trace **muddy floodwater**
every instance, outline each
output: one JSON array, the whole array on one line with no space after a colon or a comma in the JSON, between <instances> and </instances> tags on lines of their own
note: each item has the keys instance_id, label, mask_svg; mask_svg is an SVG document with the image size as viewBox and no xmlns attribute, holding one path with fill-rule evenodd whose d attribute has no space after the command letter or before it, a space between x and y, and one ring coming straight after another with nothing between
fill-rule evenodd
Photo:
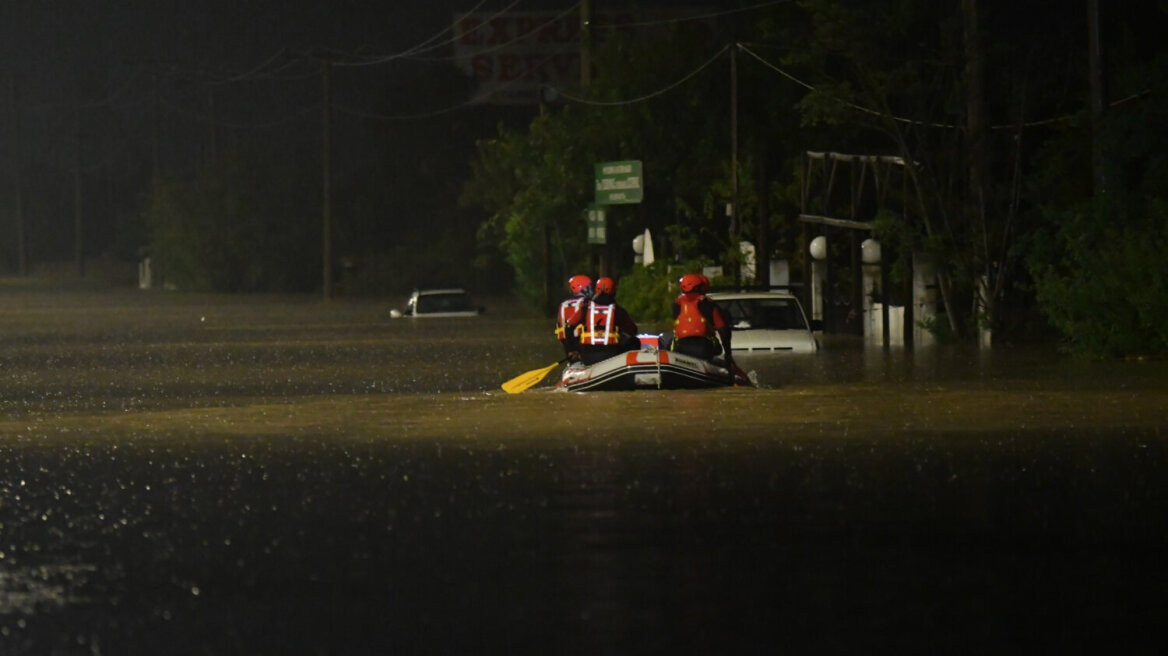
<instances>
[{"instance_id":1,"label":"muddy floodwater","mask_svg":"<svg viewBox=\"0 0 1168 656\"><path fill-rule=\"evenodd\" d=\"M570 394L552 389L556 375L521 395L504 394L500 383L559 359L550 321L502 299L486 299L487 315L466 319L389 319L390 301L208 296L128 291L75 293L0 289L0 654L762 654L785 653L1151 653L1162 646L1168 607L1168 375L1163 361L1089 362L1069 359L1050 347L1011 347L988 352L941 346L908 353L830 339L820 354L740 357L761 382L758 388Z\"/></svg>"}]
</instances>

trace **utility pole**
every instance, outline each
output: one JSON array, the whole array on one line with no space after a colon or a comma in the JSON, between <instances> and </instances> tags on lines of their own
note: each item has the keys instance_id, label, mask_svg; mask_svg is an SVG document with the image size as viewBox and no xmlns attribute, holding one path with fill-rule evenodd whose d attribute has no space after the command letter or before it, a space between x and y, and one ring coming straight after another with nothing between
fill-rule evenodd
<instances>
[{"instance_id":1,"label":"utility pole","mask_svg":"<svg viewBox=\"0 0 1168 656\"><path fill-rule=\"evenodd\" d=\"M85 277L85 264L83 250L82 184L83 144L83 137L81 119L81 105L79 99L75 111L76 145L75 151L74 174L74 253L78 276Z\"/></svg>"},{"instance_id":2,"label":"utility pole","mask_svg":"<svg viewBox=\"0 0 1168 656\"><path fill-rule=\"evenodd\" d=\"M23 184L21 172L23 162L20 118L16 77L14 73L10 75L10 114L12 118L12 124L14 159L14 205L17 254L17 269L20 276L27 276L28 270L25 216L23 212Z\"/></svg>"},{"instance_id":3,"label":"utility pole","mask_svg":"<svg viewBox=\"0 0 1168 656\"><path fill-rule=\"evenodd\" d=\"M580 84L582 89L586 89L591 85L592 68L591 0L581 0L580 7ZM592 265L598 275L608 275L607 243L602 245L590 245ZM545 257L547 275L544 280L550 279L550 235L546 234L548 229L545 225ZM554 304L550 292L546 296L545 305L549 308L553 308ZM545 286L551 286L549 281Z\"/></svg>"},{"instance_id":4,"label":"utility pole","mask_svg":"<svg viewBox=\"0 0 1168 656\"><path fill-rule=\"evenodd\" d=\"M332 298L332 288L331 197L331 81L332 58L326 54L323 60L324 64L322 78L323 94L322 119L322 268L323 299L327 301Z\"/></svg>"},{"instance_id":5,"label":"utility pole","mask_svg":"<svg viewBox=\"0 0 1168 656\"><path fill-rule=\"evenodd\" d=\"M152 75L152 123L151 130L152 184L158 184L160 175L160 120L159 77L156 70Z\"/></svg>"},{"instance_id":6,"label":"utility pole","mask_svg":"<svg viewBox=\"0 0 1168 656\"><path fill-rule=\"evenodd\" d=\"M161 119L160 83L158 70L156 65L152 75L151 152L151 196L155 198L160 189L161 177L160 134ZM170 217L163 215L157 217L152 237L151 270L151 284L164 289L166 284L166 271L168 255L166 242L169 225L157 226L160 222L170 223Z\"/></svg>"},{"instance_id":7,"label":"utility pole","mask_svg":"<svg viewBox=\"0 0 1168 656\"><path fill-rule=\"evenodd\" d=\"M217 148L217 121L214 83L212 82L207 84L208 98L209 132L209 137L210 141L209 146L210 162L214 162L217 158L218 149Z\"/></svg>"},{"instance_id":8,"label":"utility pole","mask_svg":"<svg viewBox=\"0 0 1168 656\"><path fill-rule=\"evenodd\" d=\"M1092 134L1092 161L1095 195L1106 194L1106 175L1104 171L1104 150L1101 137L1104 106L1104 88L1102 66L1101 38L1099 14L1099 0L1088 0L1089 56L1089 81L1091 100Z\"/></svg>"},{"instance_id":9,"label":"utility pole","mask_svg":"<svg viewBox=\"0 0 1168 656\"><path fill-rule=\"evenodd\" d=\"M729 237L730 245L735 253L733 260L735 264L733 278L736 283L740 282L741 268L738 264L739 234L740 230L739 219L738 148L738 81L736 55L738 46L736 42L731 44L730 60L731 74L730 111L731 137L731 195Z\"/></svg>"},{"instance_id":10,"label":"utility pole","mask_svg":"<svg viewBox=\"0 0 1168 656\"><path fill-rule=\"evenodd\" d=\"M580 7L580 45L581 59L580 63L581 69L581 87L586 88L590 85L591 77L591 34L590 30L591 12L591 4L590 0L582 0Z\"/></svg>"}]
</instances>

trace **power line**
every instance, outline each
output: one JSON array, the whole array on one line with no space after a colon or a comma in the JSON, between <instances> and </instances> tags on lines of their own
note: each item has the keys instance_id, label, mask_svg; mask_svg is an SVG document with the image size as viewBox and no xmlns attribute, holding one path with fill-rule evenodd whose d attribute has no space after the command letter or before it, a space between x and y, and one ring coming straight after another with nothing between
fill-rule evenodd
<instances>
[{"instance_id":1,"label":"power line","mask_svg":"<svg viewBox=\"0 0 1168 656\"><path fill-rule=\"evenodd\" d=\"M724 47L695 69L676 81L664 87L650 93L634 98L616 101L598 101L572 95L552 85L547 85L548 88L553 90L567 99L584 105L603 106L617 106L633 104L645 101L664 94L676 88L707 68L722 55L729 50L729 45Z\"/></svg>"},{"instance_id":2,"label":"power line","mask_svg":"<svg viewBox=\"0 0 1168 656\"><path fill-rule=\"evenodd\" d=\"M290 55L285 47L281 49L257 65L241 73L222 75L214 75L201 71L193 71L192 75L206 79L207 83L221 85L252 81L293 81L314 77L318 74L316 70L299 73L284 74L291 69L313 59L310 55ZM285 61L278 63L282 57Z\"/></svg>"},{"instance_id":3,"label":"power line","mask_svg":"<svg viewBox=\"0 0 1168 656\"><path fill-rule=\"evenodd\" d=\"M958 126L949 124L926 122L895 116L841 99L837 99L844 105L852 109L865 113L907 124L953 129ZM818 91L815 87L794 76L763 58L739 42L736 46L743 52L749 55L764 65L791 81L811 91Z\"/></svg>"},{"instance_id":4,"label":"power line","mask_svg":"<svg viewBox=\"0 0 1168 656\"><path fill-rule=\"evenodd\" d=\"M420 120L445 114L479 104L487 98L494 94L520 82L520 78L515 78L505 83L489 89L462 102L425 112L410 114L389 115L348 108L332 102L332 107L343 113L357 117L375 120L394 121ZM534 68L538 68L551 60L550 56L540 61Z\"/></svg>"},{"instance_id":5,"label":"power line","mask_svg":"<svg viewBox=\"0 0 1168 656\"><path fill-rule=\"evenodd\" d=\"M449 32L453 32L453 27L448 24L445 28L400 54L401 55L408 55L435 49L442 46L453 42L454 38L431 45L431 43ZM517 4L522 0L514 0L511 4L506 6L495 15L497 16L502 14ZM466 13L472 13L477 11L487 0L481 0Z\"/></svg>"},{"instance_id":6,"label":"power line","mask_svg":"<svg viewBox=\"0 0 1168 656\"><path fill-rule=\"evenodd\" d=\"M544 22L534 27L530 30L514 38L504 42L499 43L492 47L474 51L476 56L490 53L513 45L521 41L528 36L539 32L546 27L553 24L578 9L580 2L576 2L565 10ZM458 61L466 57L454 55L449 57L435 57L431 58L423 57L405 57L413 61L436 62Z\"/></svg>"},{"instance_id":7,"label":"power line","mask_svg":"<svg viewBox=\"0 0 1168 656\"><path fill-rule=\"evenodd\" d=\"M750 6L698 15L672 18L665 18L649 21L644 21L621 23L599 24L590 24L591 29L623 29L633 27L650 27L662 25L671 25L685 22L700 21L741 13L763 9L781 4L789 4L791 0L776 0Z\"/></svg>"},{"instance_id":8,"label":"power line","mask_svg":"<svg viewBox=\"0 0 1168 656\"><path fill-rule=\"evenodd\" d=\"M278 59L286 54L286 50L282 48L271 56L251 69L239 74L230 76L217 82L226 83L240 81L253 78L259 75L259 72Z\"/></svg>"},{"instance_id":9,"label":"power line","mask_svg":"<svg viewBox=\"0 0 1168 656\"><path fill-rule=\"evenodd\" d=\"M457 36L437 43L430 44L452 30L453 26L449 26L414 46L402 52L379 56L364 61L342 64L348 66L364 66L382 64L398 59L411 58L418 59L412 56L418 53L431 51L455 42L458 38ZM520 3L523 0L514 0L510 4L501 9L491 16L484 24L488 24ZM473 13L487 1L481 0L468 13ZM477 30L478 26L473 29Z\"/></svg>"},{"instance_id":10,"label":"power line","mask_svg":"<svg viewBox=\"0 0 1168 656\"><path fill-rule=\"evenodd\" d=\"M112 106L115 100L124 94L138 79L144 70L140 67L136 67L130 76L120 87L113 91L107 93L105 97L99 100L83 103L79 106L86 109L106 106Z\"/></svg>"},{"instance_id":11,"label":"power line","mask_svg":"<svg viewBox=\"0 0 1168 656\"><path fill-rule=\"evenodd\" d=\"M851 108L861 112L893 120L901 123L946 129L964 129L952 123L929 122L892 115L840 99L841 103ZM770 62L740 43L739 49L790 81L810 91L819 91L816 87L798 78ZM1023 122L1019 124L1002 124L989 126L993 130L1015 130L1021 127L1034 127L1053 124L1072 120L1075 115L1064 115L1055 117ZM1109 107L1115 107L1145 96L1152 91L1148 89L1143 91L1109 103Z\"/></svg>"}]
</instances>

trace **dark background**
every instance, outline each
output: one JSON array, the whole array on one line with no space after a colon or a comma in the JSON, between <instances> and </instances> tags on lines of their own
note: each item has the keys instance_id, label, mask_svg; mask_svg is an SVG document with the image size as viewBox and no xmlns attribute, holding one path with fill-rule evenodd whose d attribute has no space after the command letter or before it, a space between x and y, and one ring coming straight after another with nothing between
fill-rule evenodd
<instances>
[{"instance_id":1,"label":"dark background","mask_svg":"<svg viewBox=\"0 0 1168 656\"><path fill-rule=\"evenodd\" d=\"M245 153L271 167L286 166L313 192L305 196L306 214L319 220L324 60L333 60L331 142L337 261L373 244L385 251L399 243L447 245L455 258L470 259L477 216L460 211L456 203L477 138L490 135L499 121L523 124L537 109L533 106L465 105L472 85L452 60L452 16L456 11L569 10L571 2L292 2L34 2L21 0L0 6L0 66L4 100L0 115L0 215L7 226L0 251L0 270L11 273L18 267L14 231L18 158L30 265L74 260L76 207L79 197L85 258L108 257L133 262L146 253L147 232L140 216L152 179L185 179L229 152Z\"/></svg>"}]
</instances>

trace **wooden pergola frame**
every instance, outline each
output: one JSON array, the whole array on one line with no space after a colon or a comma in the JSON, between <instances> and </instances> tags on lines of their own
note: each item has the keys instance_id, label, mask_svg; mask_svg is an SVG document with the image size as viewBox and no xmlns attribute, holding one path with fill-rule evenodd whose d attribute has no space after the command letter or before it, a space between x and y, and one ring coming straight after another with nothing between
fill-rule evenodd
<instances>
[{"instance_id":1,"label":"wooden pergola frame","mask_svg":"<svg viewBox=\"0 0 1168 656\"><path fill-rule=\"evenodd\" d=\"M905 160L898 156L863 155L818 151L805 151L803 159L801 202L799 220L804 223L804 244L810 244L808 225L819 225L819 233L827 237L830 229L845 229L851 241L853 281L852 306L856 308L863 306L860 235L872 231L871 219L861 220L858 215L859 207L870 177L876 196L876 207L884 207L891 184L892 169L905 166ZM841 164L848 167L850 192L847 217L834 216L832 200L836 178ZM890 342L888 308L888 274L887 257L882 257L880 265L883 324L883 342L886 348ZM822 181L822 195L818 214L810 213L812 166L819 166L823 172ZM912 345L912 302L905 306L905 345ZM806 247L802 251L805 290L810 294L811 284L806 279L810 270L809 253ZM830 289L834 281L832 259L828 256L825 261L826 286ZM830 303L823 305L825 331L830 324ZM902 190L907 191L908 175L901 175ZM912 260L909 252L910 268Z\"/></svg>"}]
</instances>

